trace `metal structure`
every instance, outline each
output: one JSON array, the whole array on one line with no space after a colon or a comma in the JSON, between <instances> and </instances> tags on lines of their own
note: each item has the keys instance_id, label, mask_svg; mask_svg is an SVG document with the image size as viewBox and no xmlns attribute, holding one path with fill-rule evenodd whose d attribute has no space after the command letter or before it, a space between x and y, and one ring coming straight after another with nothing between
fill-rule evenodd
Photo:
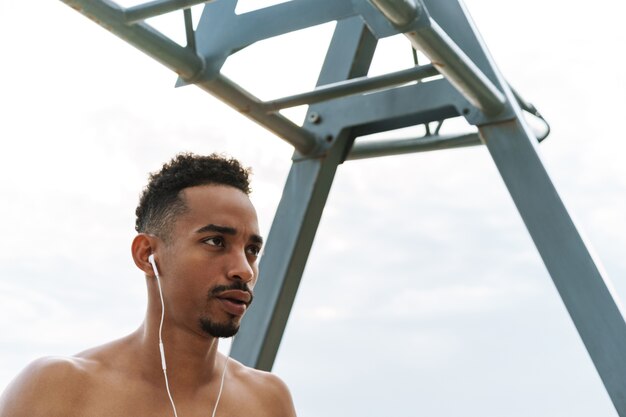
<instances>
[{"instance_id":1,"label":"metal structure","mask_svg":"<svg viewBox=\"0 0 626 417\"><path fill-rule=\"evenodd\" d=\"M567 308L619 415L626 417L626 324L615 297L572 221L537 154L537 139L522 118L522 109L539 114L512 91L492 61L460 0L294 0L239 15L235 14L236 0L216 0L205 5L198 27L193 29L190 8L203 0L159 0L126 9L108 0L61 0L179 74L179 85L195 84L256 121L295 147L292 165L260 265L261 279L256 288L257 303L251 308L233 347L233 356L245 364L269 371L272 366L337 167L346 160L479 144L486 145ZM263 102L219 72L229 55L257 41L331 21L338 22L314 91ZM429 57L431 64L376 77L366 77L378 39L401 33L407 36L413 46ZM146 18L183 9L188 46L182 47L144 22ZM436 131L419 138L360 142L360 136L436 121L440 122ZM453 136L438 135L442 120L462 116L479 132ZM300 127L281 114L280 109L309 104L306 121Z\"/></svg>"}]
</instances>

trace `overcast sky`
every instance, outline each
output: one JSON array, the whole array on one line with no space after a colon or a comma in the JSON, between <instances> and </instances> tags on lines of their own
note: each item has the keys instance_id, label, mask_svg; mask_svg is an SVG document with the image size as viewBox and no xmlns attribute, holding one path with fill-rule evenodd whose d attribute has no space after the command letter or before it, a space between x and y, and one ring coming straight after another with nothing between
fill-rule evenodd
<instances>
[{"instance_id":1,"label":"overcast sky","mask_svg":"<svg viewBox=\"0 0 626 417\"><path fill-rule=\"evenodd\" d=\"M339 169L274 369L290 386L300 417L392 416L617 416L612 405L485 147L475 147L344 163ZM144 278L129 258L136 202L148 174L179 151L230 153L254 169L252 198L259 212L262 232L267 235L289 169L292 147L193 86L174 89L175 75L59 1L0 1L0 37L4 54L0 90L0 235L0 390L31 360L44 355L69 355L131 332L141 323L145 306ZM626 62L620 48L626 41L622 21L626 7L621 2L511 1L467 0L467 5L504 76L549 119L553 132L539 149L560 193L598 255L622 299L626 296L626 172L623 124ZM256 45L228 62L224 71L261 98L270 99L312 88L334 23L286 39ZM380 42L371 75L412 65L407 40L399 38Z\"/></svg>"}]
</instances>

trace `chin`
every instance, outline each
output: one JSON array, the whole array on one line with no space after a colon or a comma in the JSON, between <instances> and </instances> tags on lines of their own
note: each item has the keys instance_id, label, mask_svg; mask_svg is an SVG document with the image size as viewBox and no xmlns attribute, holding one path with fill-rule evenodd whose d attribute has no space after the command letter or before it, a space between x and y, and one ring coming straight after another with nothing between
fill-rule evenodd
<instances>
[{"instance_id":1,"label":"chin","mask_svg":"<svg viewBox=\"0 0 626 417\"><path fill-rule=\"evenodd\" d=\"M232 337L239 331L240 323L238 322L232 321L217 323L205 318L201 318L199 321L201 329L204 333L210 336L218 338L228 338Z\"/></svg>"}]
</instances>

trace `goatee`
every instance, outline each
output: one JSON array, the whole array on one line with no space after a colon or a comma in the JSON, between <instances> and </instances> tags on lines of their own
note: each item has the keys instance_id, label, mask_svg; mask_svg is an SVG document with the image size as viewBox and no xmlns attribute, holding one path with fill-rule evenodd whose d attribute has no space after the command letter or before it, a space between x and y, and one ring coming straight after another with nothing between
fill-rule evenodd
<instances>
[{"instance_id":1,"label":"goatee","mask_svg":"<svg viewBox=\"0 0 626 417\"><path fill-rule=\"evenodd\" d=\"M202 331L211 336L219 338L228 338L234 336L238 331L240 327L239 322L232 319L226 322L215 322L207 317L201 317L199 321ZM215 287L208 293L207 302L209 302L217 297L221 292L232 290L239 290L248 292L250 295L250 299L248 306L252 303L253 297L252 291L247 284L241 281L234 281L232 285L227 286L221 285Z\"/></svg>"}]
</instances>

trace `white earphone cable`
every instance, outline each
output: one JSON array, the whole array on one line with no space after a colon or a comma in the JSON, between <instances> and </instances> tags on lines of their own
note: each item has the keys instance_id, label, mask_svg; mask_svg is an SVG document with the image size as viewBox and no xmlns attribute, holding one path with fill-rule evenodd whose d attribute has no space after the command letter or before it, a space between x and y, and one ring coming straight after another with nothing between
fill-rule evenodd
<instances>
[{"instance_id":1,"label":"white earphone cable","mask_svg":"<svg viewBox=\"0 0 626 417\"><path fill-rule=\"evenodd\" d=\"M227 356L222 373L222 374L219 391L213 411L212 416L210 417L215 417L219 402L220 402L221 397L223 389L226 371L227 366L230 359L230 354L229 352L229 356Z\"/></svg>"},{"instance_id":2,"label":"white earphone cable","mask_svg":"<svg viewBox=\"0 0 626 417\"><path fill-rule=\"evenodd\" d=\"M175 417L178 417L177 410L173 399L170 390L167 374L164 348L162 340L162 330L164 319L164 310L165 312L164 302L160 280L159 275L154 264L153 265L155 268L155 273L157 280L161 303L161 316L159 328L159 348L161 357L162 367L163 372L164 376L166 389Z\"/></svg>"},{"instance_id":3,"label":"white earphone cable","mask_svg":"<svg viewBox=\"0 0 626 417\"><path fill-rule=\"evenodd\" d=\"M178 417L177 410L173 398L171 394L167 375L167 371L164 348L162 338L162 329L164 321L164 314L165 308L163 295L158 270L153 255L150 255L149 260L154 270L157 281L161 304L161 316L159 328L159 349L161 357L162 368L164 376L166 389L173 411L174 417ZM223 390L227 366L230 359L230 351L224 365L222 373L219 391L216 400L211 417L215 417L216 413L221 397Z\"/></svg>"}]
</instances>

